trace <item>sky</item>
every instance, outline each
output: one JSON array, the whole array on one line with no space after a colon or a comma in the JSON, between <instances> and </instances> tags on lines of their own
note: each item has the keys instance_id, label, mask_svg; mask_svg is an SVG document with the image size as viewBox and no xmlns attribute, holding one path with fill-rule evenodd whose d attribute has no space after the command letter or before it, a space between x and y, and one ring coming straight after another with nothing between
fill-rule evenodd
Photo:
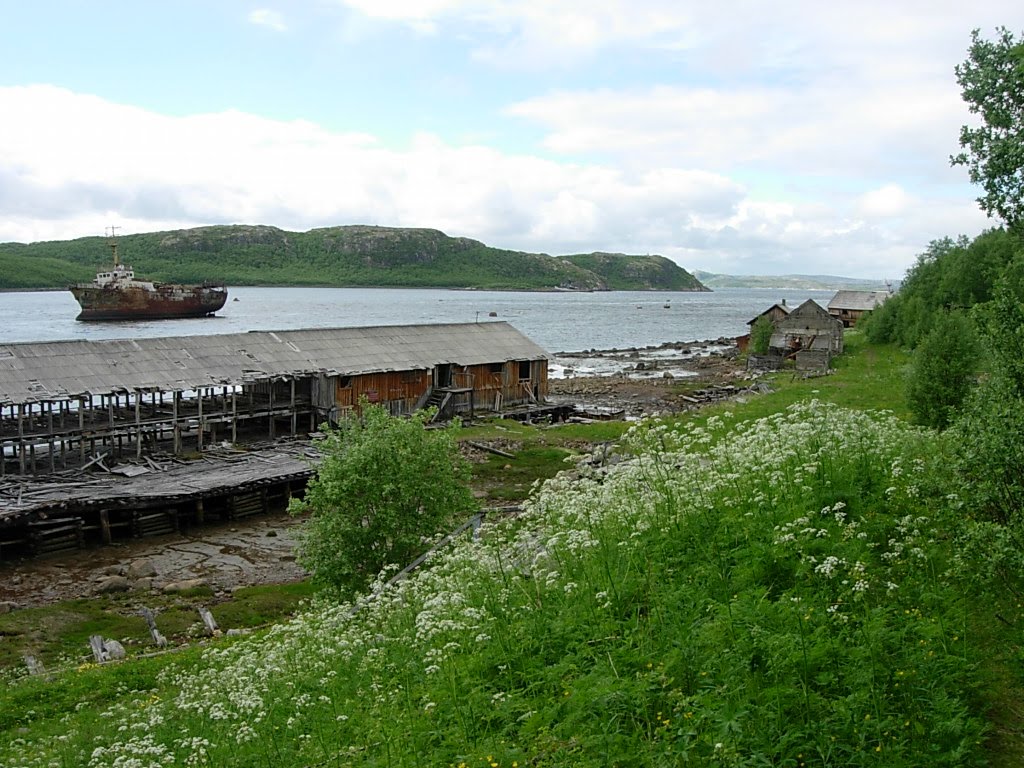
<instances>
[{"instance_id":1,"label":"sky","mask_svg":"<svg viewBox=\"0 0 1024 768\"><path fill-rule=\"evenodd\" d=\"M1021 35L1024 7L1019 0L857 0L756 2L689 0L181 0L166 2L101 0L0 0L0 242L29 242L101 235L112 224L125 234L216 224L267 224L294 231L349 224L434 228L501 248L555 254L599 251L662 254L688 269L730 274L825 274L897 280L932 240L997 226L981 212L964 167L950 167L961 125L975 122L960 97L953 67L966 59L972 28L993 39L999 25Z\"/></svg>"}]
</instances>

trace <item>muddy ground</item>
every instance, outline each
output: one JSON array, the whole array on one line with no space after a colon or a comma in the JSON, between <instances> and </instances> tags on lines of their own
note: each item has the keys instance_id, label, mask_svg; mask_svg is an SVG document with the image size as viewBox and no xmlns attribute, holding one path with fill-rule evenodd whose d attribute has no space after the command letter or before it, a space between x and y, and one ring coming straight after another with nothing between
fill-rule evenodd
<instances>
[{"instance_id":1,"label":"muddy ground","mask_svg":"<svg viewBox=\"0 0 1024 768\"><path fill-rule=\"evenodd\" d=\"M200 581L217 592L229 593L234 587L294 581L306 575L295 561L291 531L297 521L284 513L259 516L231 523L206 525L187 534L169 534L120 542L112 545L0 565L0 602L22 606L39 605L97 594L108 586L118 584L110 577L122 577L128 591L198 586Z\"/></svg>"},{"instance_id":2,"label":"muddy ground","mask_svg":"<svg viewBox=\"0 0 1024 768\"><path fill-rule=\"evenodd\" d=\"M294 581L305 575L294 559L292 530L297 521L283 512L230 523L209 525L191 532L132 540L98 548L0 565L0 610L91 596L111 586L133 590L162 590L201 581L220 593L229 593L234 587ZM692 393L735 387L738 392L751 384L750 377L736 362L736 351L726 339L708 342L670 344L643 349L611 350L556 354L552 366L555 376L549 380L550 401L576 405L595 415L620 414L626 418L687 410L701 406Z\"/></svg>"}]
</instances>

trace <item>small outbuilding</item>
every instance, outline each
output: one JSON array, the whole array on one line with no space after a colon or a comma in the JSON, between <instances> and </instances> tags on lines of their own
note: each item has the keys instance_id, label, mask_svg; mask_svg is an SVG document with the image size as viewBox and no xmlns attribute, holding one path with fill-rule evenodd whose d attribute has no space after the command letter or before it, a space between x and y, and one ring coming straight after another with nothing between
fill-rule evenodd
<instances>
[{"instance_id":1,"label":"small outbuilding","mask_svg":"<svg viewBox=\"0 0 1024 768\"><path fill-rule=\"evenodd\" d=\"M762 317L766 317L771 321L774 327L780 321L789 315L791 309L787 304L785 298L779 302L772 305L767 309L745 323L752 328L757 321Z\"/></svg>"},{"instance_id":2,"label":"small outbuilding","mask_svg":"<svg viewBox=\"0 0 1024 768\"><path fill-rule=\"evenodd\" d=\"M772 305L767 309L745 323L751 328L749 332L736 338L736 345L740 352L748 352L750 345L754 326L762 317L766 318L771 322L774 329L780 321L788 315L791 310L784 299ZM747 360L750 368L759 368L766 367L774 369L782 362L778 355L772 355L772 359L759 357Z\"/></svg>"},{"instance_id":3,"label":"small outbuilding","mask_svg":"<svg viewBox=\"0 0 1024 768\"><path fill-rule=\"evenodd\" d=\"M830 315L842 322L844 327L853 327L863 315L872 310L884 302L891 294L887 291L873 291L839 290L830 301L827 308Z\"/></svg>"},{"instance_id":4,"label":"small outbuilding","mask_svg":"<svg viewBox=\"0 0 1024 768\"><path fill-rule=\"evenodd\" d=\"M771 338L770 347L787 356L794 355L803 350L819 350L825 352L830 356L843 353L843 323L834 317L812 299L808 299L779 321Z\"/></svg>"}]
</instances>

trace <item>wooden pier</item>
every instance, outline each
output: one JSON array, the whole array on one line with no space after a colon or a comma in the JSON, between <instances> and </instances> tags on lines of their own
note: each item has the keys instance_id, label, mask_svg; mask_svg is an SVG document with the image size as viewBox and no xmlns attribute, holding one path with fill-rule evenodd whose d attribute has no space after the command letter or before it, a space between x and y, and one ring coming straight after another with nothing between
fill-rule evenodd
<instances>
[{"instance_id":1,"label":"wooden pier","mask_svg":"<svg viewBox=\"0 0 1024 768\"><path fill-rule=\"evenodd\" d=\"M165 454L119 465L111 470L71 470L42 477L10 477L0 483L0 560L56 553L115 541L191 529L208 521L234 520L286 508L291 497L303 493L318 456L314 444L306 439L259 444L247 450L212 448L193 461Z\"/></svg>"}]
</instances>

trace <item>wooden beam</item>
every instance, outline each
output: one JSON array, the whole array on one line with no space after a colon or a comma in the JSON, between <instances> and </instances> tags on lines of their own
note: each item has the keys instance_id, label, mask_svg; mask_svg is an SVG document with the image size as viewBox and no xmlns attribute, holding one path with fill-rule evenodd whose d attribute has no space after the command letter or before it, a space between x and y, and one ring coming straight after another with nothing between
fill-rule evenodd
<instances>
[{"instance_id":1,"label":"wooden beam","mask_svg":"<svg viewBox=\"0 0 1024 768\"><path fill-rule=\"evenodd\" d=\"M79 446L80 462L84 463L85 459L84 416L85 406L84 398L80 397L78 398L79 432Z\"/></svg>"},{"instance_id":2,"label":"wooden beam","mask_svg":"<svg viewBox=\"0 0 1024 768\"><path fill-rule=\"evenodd\" d=\"M181 453L181 430L179 420L180 391L176 390L173 392L172 407L173 435L173 453L177 455Z\"/></svg>"},{"instance_id":3,"label":"wooden beam","mask_svg":"<svg viewBox=\"0 0 1024 768\"><path fill-rule=\"evenodd\" d=\"M18 424L17 422L18 436L19 471L21 475L25 475L26 471L24 443L24 404L18 403Z\"/></svg>"},{"instance_id":4,"label":"wooden beam","mask_svg":"<svg viewBox=\"0 0 1024 768\"><path fill-rule=\"evenodd\" d=\"M143 438L141 424L141 406L142 392L138 388L135 392L135 420L136 442L136 458L140 459L142 455L142 446Z\"/></svg>"},{"instance_id":5,"label":"wooden beam","mask_svg":"<svg viewBox=\"0 0 1024 768\"><path fill-rule=\"evenodd\" d=\"M296 394L296 384L294 379L291 379L290 384L290 398L291 420L291 435L294 437L297 431Z\"/></svg>"},{"instance_id":6,"label":"wooden beam","mask_svg":"<svg viewBox=\"0 0 1024 768\"><path fill-rule=\"evenodd\" d=\"M197 444L198 450L201 454L203 450L204 430L203 401L203 389L199 388L197 391L198 397L198 427Z\"/></svg>"},{"instance_id":7,"label":"wooden beam","mask_svg":"<svg viewBox=\"0 0 1024 768\"><path fill-rule=\"evenodd\" d=\"M106 545L112 544L112 537L111 528L109 520L109 512L105 509L101 509L99 513L99 519L102 542Z\"/></svg>"}]
</instances>

